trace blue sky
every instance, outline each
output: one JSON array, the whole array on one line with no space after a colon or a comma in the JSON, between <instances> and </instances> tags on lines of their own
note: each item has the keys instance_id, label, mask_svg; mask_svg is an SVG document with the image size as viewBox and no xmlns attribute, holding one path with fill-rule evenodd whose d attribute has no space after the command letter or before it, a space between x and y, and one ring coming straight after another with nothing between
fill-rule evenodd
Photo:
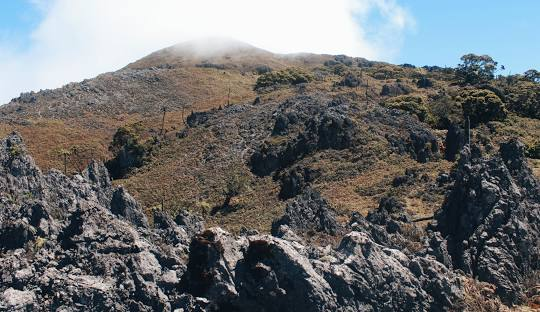
<instances>
[{"instance_id":1,"label":"blue sky","mask_svg":"<svg viewBox=\"0 0 540 312\"><path fill-rule=\"evenodd\" d=\"M406 62L418 65L442 65L455 66L458 62L461 55L471 52L478 54L488 54L501 64L505 65L507 72L520 73L531 68L540 69L540 0L454 0L450 1L438 0L409 0L399 2L411 12L416 21L416 28L406 35L400 54L396 61L402 63Z\"/></svg>"},{"instance_id":2,"label":"blue sky","mask_svg":"<svg viewBox=\"0 0 540 312\"><path fill-rule=\"evenodd\" d=\"M104 72L116 70L154 51L182 41L208 35L229 36L275 52L308 52L353 55L400 64L456 66L461 56L467 53L488 54L508 69L502 74L521 73L530 68L540 69L540 0L314 0L184 0L180 1L156 0L0 0L0 105L26 91L58 87L69 82L90 78ZM261 11L280 23L265 23L259 15Z\"/></svg>"}]
</instances>

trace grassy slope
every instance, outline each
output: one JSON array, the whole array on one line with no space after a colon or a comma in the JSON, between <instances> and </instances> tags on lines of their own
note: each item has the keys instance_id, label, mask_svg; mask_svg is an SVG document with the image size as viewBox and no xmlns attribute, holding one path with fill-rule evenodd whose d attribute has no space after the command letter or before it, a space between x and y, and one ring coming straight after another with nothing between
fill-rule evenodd
<instances>
[{"instance_id":1,"label":"grassy slope","mask_svg":"<svg viewBox=\"0 0 540 312\"><path fill-rule=\"evenodd\" d=\"M262 101L261 111L274 109L286 99L300 92L311 94L318 92L333 95L344 94L355 97L358 107L365 107L366 81L368 85L369 105L375 105L384 99L379 94L383 84L396 82L396 78L413 89L413 94L427 98L440 90L454 88L439 74L429 74L423 69L407 69L386 64L377 64L371 68L345 67L345 72L335 72L334 68L325 67L323 63L333 57L313 55L279 56L247 46L236 47L227 53L218 55L200 55L188 47L180 45L154 53L116 73L105 74L85 83L101 91L86 91L79 84L67 86L53 94L38 94L35 103L27 104L14 102L0 109L0 135L16 130L21 132L30 150L42 168L62 168L62 160L55 151L75 145L85 146L92 151L91 157L103 159L109 157L107 146L116 128L139 120L155 131L159 128L161 118L160 107L166 104L169 109L166 124L169 141L153 157L150 163L125 180L115 182L124 185L150 210L164 203L167 210L190 209L204 215L210 225L220 225L237 232L242 226L268 231L272 220L282 213L285 203L278 199L279 185L269 177L257 178L250 173L246 165L247 153L239 153L234 148L239 135L238 126L252 115L246 113L224 118L224 135L203 127L191 130L187 139L177 139L174 134L183 127L181 108L184 103L194 110L206 110L225 105L229 88L231 88L231 102L239 106L251 103L257 95L253 90L257 75L252 72L259 65L265 64L275 69L295 67L322 74L322 78L310 84L306 90L300 91L293 87L283 88L261 95ZM440 206L443 196L427 189L440 172L448 172L452 164L443 160L422 164L412 160L407 156L390 153L387 146L376 140L370 146L374 153L383 156L364 161L365 169L351 176L339 174L348 171L356 162L347 160L352 155L330 151L320 152L302 161L326 174L314 184L329 200L344 221L353 210L365 213L377 206L378 199L385 194L396 195L406 202L408 210L415 216L427 216ZM495 124L497 131L491 134L487 128L479 128L476 132L487 134L495 144L511 136L517 136L529 144L540 136L540 121L512 115L507 121ZM225 179L232 170L249 178L249 189L232 202L239 208L229 213L210 215L211 208L222 204ZM393 178L403 174L406 168L416 168L428 180L397 188L390 187ZM357 88L335 87L346 71L364 77L363 85ZM435 80L435 88L416 89L413 79L419 75L428 75ZM225 69L195 67L204 62L224 65ZM540 161L530 161L535 173L540 176ZM444 136L444 131L439 131L440 141ZM263 122L272 123L270 116Z\"/></svg>"}]
</instances>

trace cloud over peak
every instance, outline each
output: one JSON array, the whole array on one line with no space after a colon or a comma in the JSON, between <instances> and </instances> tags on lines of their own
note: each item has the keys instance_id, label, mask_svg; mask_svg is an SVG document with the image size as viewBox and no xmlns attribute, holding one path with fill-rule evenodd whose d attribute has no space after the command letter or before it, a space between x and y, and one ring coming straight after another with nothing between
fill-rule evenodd
<instances>
[{"instance_id":1,"label":"cloud over peak","mask_svg":"<svg viewBox=\"0 0 540 312\"><path fill-rule=\"evenodd\" d=\"M394 0L155 0L30 0L43 13L43 19L31 35L29 46L22 49L16 49L5 42L0 43L0 104L24 91L57 87L69 82L91 77L103 72L117 69L156 50L184 41L198 38L219 36L233 38L273 52L284 53L304 52L338 54L345 54L381 60L391 60L399 50L403 34L414 22L406 10L397 4Z\"/></svg>"}]
</instances>

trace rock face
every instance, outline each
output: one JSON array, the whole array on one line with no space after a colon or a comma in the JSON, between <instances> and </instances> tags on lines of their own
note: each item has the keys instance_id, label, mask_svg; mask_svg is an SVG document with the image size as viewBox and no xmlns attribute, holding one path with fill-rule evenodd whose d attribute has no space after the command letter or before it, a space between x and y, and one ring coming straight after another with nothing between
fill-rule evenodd
<instances>
[{"instance_id":1,"label":"rock face","mask_svg":"<svg viewBox=\"0 0 540 312\"><path fill-rule=\"evenodd\" d=\"M294 137L286 140L279 144L262 144L252 155L249 162L253 173L259 176L266 176L290 166L304 157L317 151L330 149L339 150L350 148L358 144L359 140L356 124L347 114L349 107L346 103L340 103L330 102L324 107L313 105L304 108L302 115L291 113L281 113L277 116L272 135L286 135L292 127L299 128L298 134ZM303 101L311 101L311 97L297 99L294 103L287 102L283 104L283 110L293 105L297 106L306 105Z\"/></svg>"},{"instance_id":2,"label":"rock face","mask_svg":"<svg viewBox=\"0 0 540 312\"><path fill-rule=\"evenodd\" d=\"M465 130L459 126L455 124L451 124L448 129L447 134L445 140L445 159L449 161L455 161L457 156L461 150L465 145L467 140Z\"/></svg>"},{"instance_id":3,"label":"rock face","mask_svg":"<svg viewBox=\"0 0 540 312\"><path fill-rule=\"evenodd\" d=\"M403 204L391 197L381 199L379 208L365 217L354 213L348 225L338 225L335 213L324 199L308 186L287 204L285 215L273 224L273 236L245 230L239 238L219 228L205 230L200 218L183 211L174 219L160 211L153 211L153 228L137 202L121 187L113 187L102 163L93 162L83 174L67 177L56 170L44 175L27 154L19 136L14 134L0 142L0 311L49 310L74 311L328 311L449 311L464 309L462 278L457 269L496 286L498 295L508 303L520 303L524 281L539 265L540 186L526 165L523 145L514 141L501 146L500 155L491 159L482 159L478 149L465 150L451 178L455 183L422 246L410 236L417 229L405 211ZM346 233L335 246L319 247L307 244L298 234L321 232L331 235Z\"/></svg>"},{"instance_id":4,"label":"rock face","mask_svg":"<svg viewBox=\"0 0 540 312\"><path fill-rule=\"evenodd\" d=\"M136 201L122 188L113 188L103 164L93 162L82 175L67 177L56 170L44 175L27 154L19 136L14 134L0 141L0 280L0 310L18 311L39 310L64 310L68 311L85 310L146 311L153 310L169 311L174 308L180 294L176 288L186 266L185 260L189 242L188 233L192 232L189 225L161 222L158 229L149 229L147 220ZM171 238L174 234L178 236L174 245Z\"/></svg>"},{"instance_id":5,"label":"rock face","mask_svg":"<svg viewBox=\"0 0 540 312\"><path fill-rule=\"evenodd\" d=\"M540 267L540 193L539 184L532 174L526 163L523 145L515 140L501 145L499 155L488 159L482 157L478 148L465 148L457 166L453 172L454 186L436 217L437 223L436 230L447 239L448 253L451 258L453 266L483 281L494 284L497 288L497 293L505 303L512 304L521 302L524 289L522 285L527 276Z\"/></svg>"},{"instance_id":6,"label":"rock face","mask_svg":"<svg viewBox=\"0 0 540 312\"><path fill-rule=\"evenodd\" d=\"M442 311L458 307L457 302L461 295L461 289L458 278L442 264L428 257L410 257L395 249L390 249L374 242L367 232L352 232L346 235L337 249L322 248L311 250L297 242L263 235L250 236L235 240L228 234L219 229L211 229L194 238L190 246L190 259L183 283L183 288L194 297L203 297L209 300L206 308L210 311L376 311L382 310L395 311Z\"/></svg>"},{"instance_id":7,"label":"rock face","mask_svg":"<svg viewBox=\"0 0 540 312\"><path fill-rule=\"evenodd\" d=\"M339 230L339 226L336 220L336 214L325 199L316 191L308 187L303 193L287 204L286 208L285 215L272 223L272 232L275 236L279 231L280 226L286 225L294 231L299 232L315 231L322 232L332 235L336 235Z\"/></svg>"}]
</instances>

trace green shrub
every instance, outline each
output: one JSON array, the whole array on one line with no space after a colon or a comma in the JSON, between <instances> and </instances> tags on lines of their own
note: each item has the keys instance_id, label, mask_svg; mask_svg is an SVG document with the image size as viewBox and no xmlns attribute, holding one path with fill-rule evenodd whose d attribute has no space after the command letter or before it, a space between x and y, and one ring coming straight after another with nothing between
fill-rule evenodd
<instances>
[{"instance_id":1,"label":"green shrub","mask_svg":"<svg viewBox=\"0 0 540 312\"><path fill-rule=\"evenodd\" d=\"M474 89L470 90L466 90L462 92L458 99L462 106L463 114L465 118L470 118L471 126L476 126L482 123L486 123L490 121L501 121L507 118L507 110L505 105L499 97L494 92L483 89Z\"/></svg>"},{"instance_id":2,"label":"green shrub","mask_svg":"<svg viewBox=\"0 0 540 312\"><path fill-rule=\"evenodd\" d=\"M264 74L259 77L256 82L255 90L259 90L264 88L269 87L280 85L296 85L301 83L305 83L309 82L313 80L313 76L311 74L292 68L288 68L283 70L270 72Z\"/></svg>"},{"instance_id":3,"label":"green shrub","mask_svg":"<svg viewBox=\"0 0 540 312\"><path fill-rule=\"evenodd\" d=\"M387 108L403 110L415 115L418 116L419 120L425 122L431 122L432 117L427 106L426 105L423 98L418 96L406 95L402 95L404 96L393 97L381 104Z\"/></svg>"},{"instance_id":4,"label":"green shrub","mask_svg":"<svg viewBox=\"0 0 540 312\"><path fill-rule=\"evenodd\" d=\"M540 159L540 141L535 142L537 143L531 145L527 147L526 154L527 157L535 159Z\"/></svg>"},{"instance_id":5,"label":"green shrub","mask_svg":"<svg viewBox=\"0 0 540 312\"><path fill-rule=\"evenodd\" d=\"M452 124L463 124L463 112L460 103L456 102L457 101L450 96L446 95L439 95L431 99L429 106L432 117L432 126L439 129L447 129Z\"/></svg>"},{"instance_id":6,"label":"green shrub","mask_svg":"<svg viewBox=\"0 0 540 312\"><path fill-rule=\"evenodd\" d=\"M534 83L526 82L520 82L511 87L506 90L507 94L508 108L512 111L526 117L540 119L540 85Z\"/></svg>"},{"instance_id":7,"label":"green shrub","mask_svg":"<svg viewBox=\"0 0 540 312\"><path fill-rule=\"evenodd\" d=\"M106 166L113 178L122 178L134 168L141 167L149 153L149 148L140 142L140 137L144 129L140 123L133 124L118 128L108 149L114 154L114 158L106 162Z\"/></svg>"}]
</instances>

